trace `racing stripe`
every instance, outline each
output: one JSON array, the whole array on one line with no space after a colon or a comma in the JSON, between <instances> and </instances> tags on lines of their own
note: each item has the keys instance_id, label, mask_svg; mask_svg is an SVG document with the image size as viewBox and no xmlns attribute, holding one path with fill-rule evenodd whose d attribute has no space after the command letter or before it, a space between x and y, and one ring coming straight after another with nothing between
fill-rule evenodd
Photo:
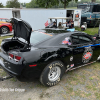
<instances>
[{"instance_id":1,"label":"racing stripe","mask_svg":"<svg viewBox=\"0 0 100 100\"><path fill-rule=\"evenodd\" d=\"M92 46L90 47L95 46L96 46L100 45L100 44L93 44L95 45L90 45L79 47L76 48L82 48Z\"/></svg>"}]
</instances>

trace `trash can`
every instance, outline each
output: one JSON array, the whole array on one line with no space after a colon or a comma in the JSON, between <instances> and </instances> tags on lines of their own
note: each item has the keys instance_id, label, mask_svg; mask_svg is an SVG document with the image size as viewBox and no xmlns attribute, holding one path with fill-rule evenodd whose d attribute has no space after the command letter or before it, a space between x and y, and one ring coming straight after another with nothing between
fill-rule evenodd
<instances>
[{"instance_id":1,"label":"trash can","mask_svg":"<svg viewBox=\"0 0 100 100\"><path fill-rule=\"evenodd\" d=\"M85 25L82 25L81 27L81 31L85 31L86 29Z\"/></svg>"}]
</instances>

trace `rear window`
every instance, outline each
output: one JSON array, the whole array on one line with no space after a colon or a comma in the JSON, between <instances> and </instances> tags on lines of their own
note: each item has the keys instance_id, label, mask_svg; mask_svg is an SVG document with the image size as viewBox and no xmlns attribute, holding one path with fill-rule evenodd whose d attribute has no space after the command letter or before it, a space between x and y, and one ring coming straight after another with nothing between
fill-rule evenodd
<instances>
[{"instance_id":1,"label":"rear window","mask_svg":"<svg viewBox=\"0 0 100 100\"><path fill-rule=\"evenodd\" d=\"M31 44L35 44L45 40L51 37L52 37L52 35L42 32L35 31L31 33L30 42Z\"/></svg>"}]
</instances>

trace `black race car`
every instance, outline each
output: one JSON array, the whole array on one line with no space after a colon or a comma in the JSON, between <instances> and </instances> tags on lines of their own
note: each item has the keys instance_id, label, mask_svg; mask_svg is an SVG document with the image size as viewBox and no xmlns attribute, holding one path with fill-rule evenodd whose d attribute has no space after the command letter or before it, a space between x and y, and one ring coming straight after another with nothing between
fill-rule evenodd
<instances>
[{"instance_id":1,"label":"black race car","mask_svg":"<svg viewBox=\"0 0 100 100\"><path fill-rule=\"evenodd\" d=\"M52 86L57 84L61 79L64 73L71 70L78 68L91 63L95 62L100 59L100 39L98 36L96 37L91 36L85 33L77 31L75 32L67 32L66 30L60 29L45 29L32 32L32 29L30 25L26 22L22 20L13 18L12 20L14 24L14 36L10 39L4 39L1 44L0 60L0 64L1 66L10 76L15 77L20 81L34 81L35 78L40 78L40 81L43 85L48 86Z\"/></svg>"}]
</instances>

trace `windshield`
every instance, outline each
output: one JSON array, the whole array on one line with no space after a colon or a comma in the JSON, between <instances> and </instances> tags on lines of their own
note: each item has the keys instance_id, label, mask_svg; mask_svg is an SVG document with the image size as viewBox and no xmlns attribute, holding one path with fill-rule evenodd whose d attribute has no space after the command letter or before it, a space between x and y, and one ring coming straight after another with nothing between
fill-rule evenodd
<instances>
[{"instance_id":1,"label":"windshield","mask_svg":"<svg viewBox=\"0 0 100 100\"><path fill-rule=\"evenodd\" d=\"M99 4L97 5L79 5L76 7L82 9L83 14L85 12L100 12L100 5Z\"/></svg>"},{"instance_id":2,"label":"windshield","mask_svg":"<svg viewBox=\"0 0 100 100\"><path fill-rule=\"evenodd\" d=\"M77 8L84 9L89 5L78 5Z\"/></svg>"},{"instance_id":3,"label":"windshield","mask_svg":"<svg viewBox=\"0 0 100 100\"><path fill-rule=\"evenodd\" d=\"M35 44L47 39L51 37L52 37L52 35L42 32L35 31L31 33L30 42L31 44Z\"/></svg>"},{"instance_id":4,"label":"windshield","mask_svg":"<svg viewBox=\"0 0 100 100\"><path fill-rule=\"evenodd\" d=\"M85 12L89 12L90 10L90 6L88 5L78 5L78 7L76 7L82 9L83 14Z\"/></svg>"},{"instance_id":5,"label":"windshield","mask_svg":"<svg viewBox=\"0 0 100 100\"><path fill-rule=\"evenodd\" d=\"M100 12L100 5L94 5L92 13L93 12Z\"/></svg>"}]
</instances>

